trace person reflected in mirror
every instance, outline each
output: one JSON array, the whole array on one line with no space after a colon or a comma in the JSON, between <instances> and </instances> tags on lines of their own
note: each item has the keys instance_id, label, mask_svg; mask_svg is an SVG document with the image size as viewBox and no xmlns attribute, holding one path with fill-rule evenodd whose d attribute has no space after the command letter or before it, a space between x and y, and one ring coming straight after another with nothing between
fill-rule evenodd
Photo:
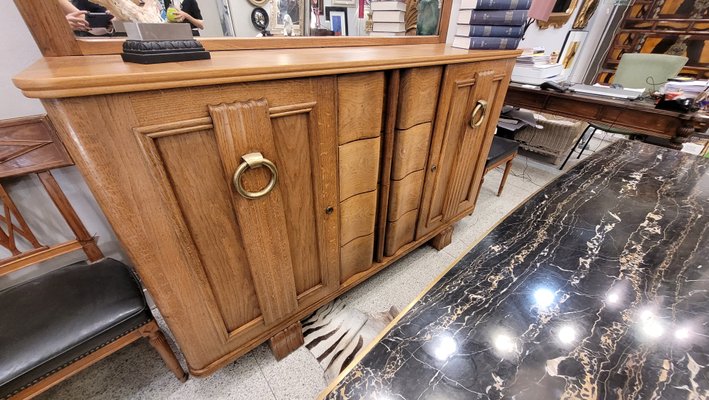
<instances>
[{"instance_id":1,"label":"person reflected in mirror","mask_svg":"<svg viewBox=\"0 0 709 400\"><path fill-rule=\"evenodd\" d=\"M65 14L65 17L69 25L73 31L78 32L85 32L89 30L89 25L85 17L86 11L79 10L75 7L67 0L60 0L59 3L60 3Z\"/></svg>"},{"instance_id":2,"label":"person reflected in mirror","mask_svg":"<svg viewBox=\"0 0 709 400\"><path fill-rule=\"evenodd\" d=\"M167 18L169 22L185 23L189 23L192 30L193 36L200 36L199 30L204 29L204 23L199 6L196 0L165 0L165 6L167 10Z\"/></svg>"},{"instance_id":3,"label":"person reflected in mirror","mask_svg":"<svg viewBox=\"0 0 709 400\"><path fill-rule=\"evenodd\" d=\"M110 21L112 17L108 11L103 7L86 0L59 0L60 5L65 14L65 17L69 25L77 36L109 36L114 31ZM91 23L92 20L95 22L104 21L98 26ZM96 17L92 19L89 17Z\"/></svg>"}]
</instances>

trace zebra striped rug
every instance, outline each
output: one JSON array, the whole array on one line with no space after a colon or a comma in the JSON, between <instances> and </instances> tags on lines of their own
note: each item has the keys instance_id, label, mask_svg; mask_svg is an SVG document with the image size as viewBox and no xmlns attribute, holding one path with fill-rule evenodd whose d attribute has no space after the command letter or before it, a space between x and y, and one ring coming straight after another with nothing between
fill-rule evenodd
<instances>
[{"instance_id":1,"label":"zebra striped rug","mask_svg":"<svg viewBox=\"0 0 709 400\"><path fill-rule=\"evenodd\" d=\"M387 311L370 315L364 313L352 307L346 306L339 298L323 307L302 321L305 346L314 356L318 361L323 369L326 380L330 381L337 377L342 370L348 366L359 352L380 333L397 314L398 310L393 306Z\"/></svg>"}]
</instances>

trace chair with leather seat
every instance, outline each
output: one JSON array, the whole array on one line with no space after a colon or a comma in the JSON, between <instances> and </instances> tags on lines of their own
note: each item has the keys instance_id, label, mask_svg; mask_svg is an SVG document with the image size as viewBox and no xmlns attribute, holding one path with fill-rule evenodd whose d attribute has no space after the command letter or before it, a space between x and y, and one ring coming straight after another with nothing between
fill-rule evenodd
<instances>
[{"instance_id":1,"label":"chair with leather seat","mask_svg":"<svg viewBox=\"0 0 709 400\"><path fill-rule=\"evenodd\" d=\"M494 136L492 144L486 160L484 174L485 174L503 164L505 164L504 170L498 191L496 196L500 196L502 192L511 168L512 162L518 152L519 145L516 141L500 137L501 136Z\"/></svg>"},{"instance_id":2,"label":"chair with leather seat","mask_svg":"<svg viewBox=\"0 0 709 400\"><path fill-rule=\"evenodd\" d=\"M655 91L670 78L677 76L688 61L688 57L663 54L637 53L624 53L613 77L612 83L627 88L638 89L643 88L651 92ZM558 169L562 170L587 133L589 134L576 158L579 159L597 130L630 136L637 135L644 135L643 132L611 125L589 122L588 126L571 149L565 160Z\"/></svg>"},{"instance_id":3,"label":"chair with leather seat","mask_svg":"<svg viewBox=\"0 0 709 400\"><path fill-rule=\"evenodd\" d=\"M70 204L48 168L73 164L51 131L47 121L24 123L0 121L0 151L17 151L0 162L0 179L36 173L50 198L77 239L50 246L40 243L5 188L6 180L0 181L0 197L5 213L0 213L0 245L11 255L0 261L0 276L76 250L83 250L89 261L67 265L0 290L0 399L33 397L116 351L143 337L147 338L179 380L184 382L187 377L150 311L137 278L125 264L104 256ZM17 149L17 134L32 148ZM34 147L33 142L45 143Z\"/></svg>"}]
</instances>

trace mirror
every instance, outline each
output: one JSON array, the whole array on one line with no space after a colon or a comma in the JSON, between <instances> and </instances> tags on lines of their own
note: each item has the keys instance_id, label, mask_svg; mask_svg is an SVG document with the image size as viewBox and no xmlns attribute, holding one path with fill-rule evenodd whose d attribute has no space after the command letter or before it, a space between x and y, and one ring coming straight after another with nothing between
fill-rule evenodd
<instances>
[{"instance_id":1,"label":"mirror","mask_svg":"<svg viewBox=\"0 0 709 400\"><path fill-rule=\"evenodd\" d=\"M262 0L156 0L152 1L124 0L139 3L144 7L154 3L167 23L190 23L195 36L210 38L228 37L243 38L252 38L268 36L279 37L327 36L388 37L437 35L440 23L442 0ZM125 36L118 21L106 29L74 30L75 34L83 39ZM92 12L85 17L93 24L102 24L97 13L101 8L88 0L54 0L59 1L70 1L77 9Z\"/></svg>"},{"instance_id":2,"label":"mirror","mask_svg":"<svg viewBox=\"0 0 709 400\"><path fill-rule=\"evenodd\" d=\"M578 0L556 0L552 9L552 12L547 21L536 20L539 29L546 29L550 27L557 28L561 28L566 23L567 23L571 16L574 12L578 4ZM595 1L593 0L585 0L588 1Z\"/></svg>"}]
</instances>

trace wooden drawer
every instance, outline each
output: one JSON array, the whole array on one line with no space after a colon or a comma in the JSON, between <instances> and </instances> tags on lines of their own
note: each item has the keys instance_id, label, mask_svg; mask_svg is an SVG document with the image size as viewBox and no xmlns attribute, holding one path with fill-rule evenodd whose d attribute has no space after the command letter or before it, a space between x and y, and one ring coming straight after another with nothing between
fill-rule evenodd
<instances>
[{"instance_id":1,"label":"wooden drawer","mask_svg":"<svg viewBox=\"0 0 709 400\"><path fill-rule=\"evenodd\" d=\"M382 124L384 103L385 76L382 72L338 76L338 108L339 180L341 264L340 279L342 283L354 275L370 268L374 260L374 235L377 213L377 206Z\"/></svg>"}]
</instances>

